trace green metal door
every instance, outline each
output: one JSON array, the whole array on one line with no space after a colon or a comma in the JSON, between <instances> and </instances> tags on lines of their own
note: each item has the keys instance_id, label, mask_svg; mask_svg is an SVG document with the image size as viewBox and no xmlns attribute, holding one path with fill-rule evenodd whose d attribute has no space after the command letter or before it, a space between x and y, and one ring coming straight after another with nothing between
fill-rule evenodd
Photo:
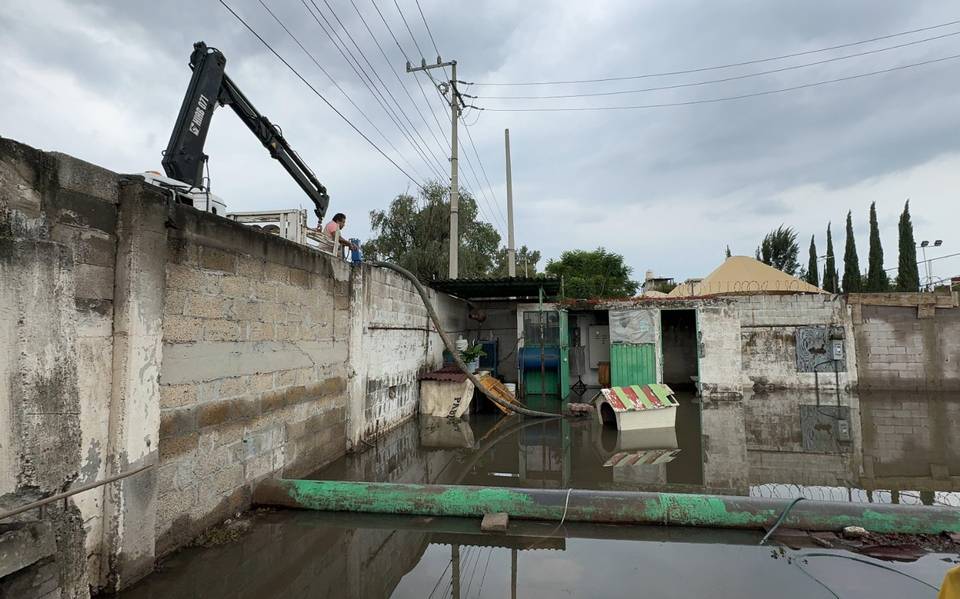
<instances>
[{"instance_id":1,"label":"green metal door","mask_svg":"<svg viewBox=\"0 0 960 599\"><path fill-rule=\"evenodd\" d=\"M559 321L559 392L561 401L566 401L570 390L569 340L568 318L568 314L566 310L558 310Z\"/></svg>"},{"instance_id":2,"label":"green metal door","mask_svg":"<svg viewBox=\"0 0 960 599\"><path fill-rule=\"evenodd\" d=\"M655 344L649 343L640 344L620 343L612 343L610 348L611 370L611 386L642 385L656 383L656 367Z\"/></svg>"}]
</instances>

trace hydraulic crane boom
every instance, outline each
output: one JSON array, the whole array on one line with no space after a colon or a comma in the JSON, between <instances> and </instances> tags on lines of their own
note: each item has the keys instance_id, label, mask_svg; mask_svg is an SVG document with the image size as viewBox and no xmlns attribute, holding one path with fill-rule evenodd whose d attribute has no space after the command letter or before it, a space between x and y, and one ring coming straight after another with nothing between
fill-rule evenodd
<instances>
[{"instance_id":1,"label":"hydraulic crane boom","mask_svg":"<svg viewBox=\"0 0 960 599\"><path fill-rule=\"evenodd\" d=\"M225 73L225 57L218 49L208 47L201 41L195 44L189 61L193 73L173 131L162 161L167 176L197 187L203 187L203 167L208 157L202 151L216 104L230 107L313 201L317 217L321 225L329 202L327 190L284 138L280 129L259 112Z\"/></svg>"}]
</instances>

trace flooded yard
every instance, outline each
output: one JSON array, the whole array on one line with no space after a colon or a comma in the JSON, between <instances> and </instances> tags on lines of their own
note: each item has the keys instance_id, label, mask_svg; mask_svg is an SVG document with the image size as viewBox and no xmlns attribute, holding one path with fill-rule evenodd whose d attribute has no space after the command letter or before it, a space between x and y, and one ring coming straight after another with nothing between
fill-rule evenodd
<instances>
[{"instance_id":1,"label":"flooded yard","mask_svg":"<svg viewBox=\"0 0 960 599\"><path fill-rule=\"evenodd\" d=\"M944 573L958 561L955 553L922 553L886 562L852 553L840 546L793 549L779 545L759 546L761 532L511 521L507 534L482 534L476 519L405 517L290 511L263 511L232 524L240 538L184 550L166 559L160 570L120 596L127 598L192 597L554 597L558 596L731 597L934 597ZM364 451L341 458L310 476L316 479L522 487L663 491L864 502L959 506L960 451L949 430L960 414L960 398L943 395L878 393L842 396L793 392L750 395L738 400L703 402L693 396L681 396L675 434L625 438L589 419L541 421L481 413L464 420L414 419L384 435Z\"/></svg>"}]
</instances>

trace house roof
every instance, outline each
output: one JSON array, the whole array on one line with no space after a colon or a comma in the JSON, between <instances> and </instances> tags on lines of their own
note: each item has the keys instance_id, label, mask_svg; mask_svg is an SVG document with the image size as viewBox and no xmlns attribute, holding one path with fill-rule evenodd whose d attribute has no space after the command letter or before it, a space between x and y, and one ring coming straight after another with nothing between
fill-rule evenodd
<instances>
[{"instance_id":1,"label":"house roof","mask_svg":"<svg viewBox=\"0 0 960 599\"><path fill-rule=\"evenodd\" d=\"M683 297L724 294L773 293L826 293L821 289L748 256L731 256L706 277L702 280L680 284L667 295L671 297Z\"/></svg>"},{"instance_id":2,"label":"house roof","mask_svg":"<svg viewBox=\"0 0 960 599\"><path fill-rule=\"evenodd\" d=\"M500 278L475 278L445 279L432 281L429 285L435 290L465 299L504 299L537 300L542 287L544 298L552 298L558 296L561 288L561 282L559 278L538 277L534 278L512 277Z\"/></svg>"}]
</instances>

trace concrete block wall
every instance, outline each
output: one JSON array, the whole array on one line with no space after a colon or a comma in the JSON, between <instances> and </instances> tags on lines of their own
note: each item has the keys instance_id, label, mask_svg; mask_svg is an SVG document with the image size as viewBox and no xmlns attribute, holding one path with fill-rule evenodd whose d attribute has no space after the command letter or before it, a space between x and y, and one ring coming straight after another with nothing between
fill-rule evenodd
<instances>
[{"instance_id":1,"label":"concrete block wall","mask_svg":"<svg viewBox=\"0 0 960 599\"><path fill-rule=\"evenodd\" d=\"M391 272L347 263L225 219L173 203L165 191L66 156L43 152L0 138L0 506L6 508L147 465L154 466L128 479L71 497L66 509L53 505L45 515L57 532L56 570L62 596L85 597L90 591L123 589L151 570L157 556L179 547L207 527L248 506L251 486L264 476L301 476L344 453L361 439L389 429L416 412L418 372L439 365L442 347L412 286ZM463 303L431 293L447 329L462 332L466 315Z\"/></svg>"},{"instance_id":2,"label":"concrete block wall","mask_svg":"<svg viewBox=\"0 0 960 599\"><path fill-rule=\"evenodd\" d=\"M921 314L917 307L882 305L871 305L864 303L860 307L860 319L854 325L859 356L858 367L861 387L865 389L901 389L955 391L960 390L960 308L931 308L928 314Z\"/></svg>"},{"instance_id":3,"label":"concrete block wall","mask_svg":"<svg viewBox=\"0 0 960 599\"><path fill-rule=\"evenodd\" d=\"M160 378L160 478L156 525L157 549L161 554L178 547L206 528L248 507L253 483L272 475L301 476L342 454L346 448L347 380L349 376L350 266L276 238L263 240L259 234L243 226L212 215L182 208L168 238L163 326L163 359Z\"/></svg>"},{"instance_id":4,"label":"concrete block wall","mask_svg":"<svg viewBox=\"0 0 960 599\"><path fill-rule=\"evenodd\" d=\"M112 378L114 271L120 177L99 167L59 154L45 153L0 137L0 499L7 508L44 496L105 477ZM19 579L48 579L54 571L56 592L68 597L84 595L89 585L98 585L101 563L108 561L101 539L112 537L103 517L103 488L76 497L66 509L53 505L46 515L56 528L57 563L34 564L45 572L20 571ZM5 577L0 580L0 595L5 594ZM25 514L22 519L37 518L36 514Z\"/></svg>"},{"instance_id":5,"label":"concrete block wall","mask_svg":"<svg viewBox=\"0 0 960 599\"><path fill-rule=\"evenodd\" d=\"M763 389L812 389L819 385L822 390L836 387L836 378L833 373L799 372L797 368L796 333L798 328L810 326L843 326L844 332L845 366L839 370L839 387L848 389L857 385L856 359L857 355L848 308L841 296L802 294L788 295L754 295L735 298L740 312L742 363L742 384L744 388Z\"/></svg>"}]
</instances>

